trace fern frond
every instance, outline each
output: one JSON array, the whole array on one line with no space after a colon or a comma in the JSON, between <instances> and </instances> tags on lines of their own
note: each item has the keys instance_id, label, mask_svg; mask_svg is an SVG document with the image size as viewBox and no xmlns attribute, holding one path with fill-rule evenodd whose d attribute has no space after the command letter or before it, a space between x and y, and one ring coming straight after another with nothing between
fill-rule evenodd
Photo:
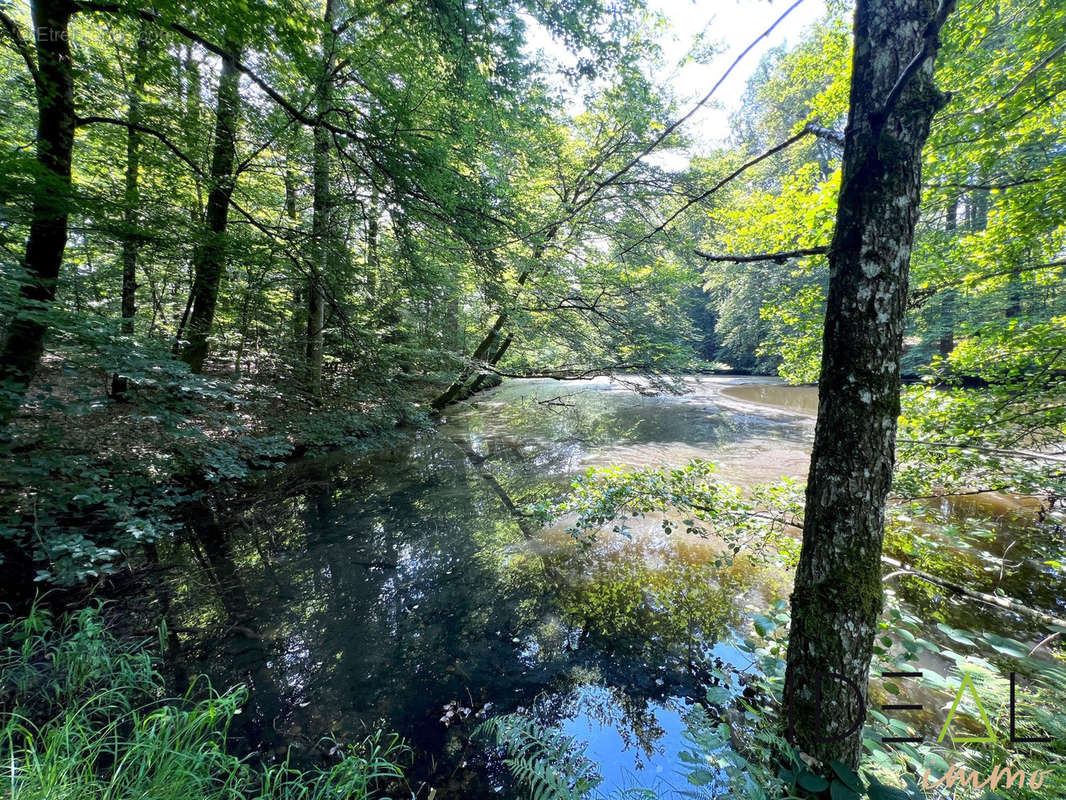
<instances>
[{"instance_id":1,"label":"fern frond","mask_svg":"<svg viewBox=\"0 0 1066 800\"><path fill-rule=\"evenodd\" d=\"M585 754L585 744L527 716L515 713L493 717L480 724L473 735L488 738L505 753L503 761L517 781L528 790L530 800L585 800L602 781L594 763Z\"/></svg>"}]
</instances>

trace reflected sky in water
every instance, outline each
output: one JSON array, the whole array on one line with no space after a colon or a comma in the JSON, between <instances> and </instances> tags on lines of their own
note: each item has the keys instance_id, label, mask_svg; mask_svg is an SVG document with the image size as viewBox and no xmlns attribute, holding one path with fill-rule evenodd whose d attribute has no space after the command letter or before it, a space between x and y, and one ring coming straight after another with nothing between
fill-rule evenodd
<instances>
[{"instance_id":1,"label":"reflected sky in water","mask_svg":"<svg viewBox=\"0 0 1066 800\"><path fill-rule=\"evenodd\" d=\"M609 787L677 777L662 775L680 748L683 710L705 694L712 651L741 628L745 606L760 607L782 594L782 579L743 563L714 570L712 543L647 527L632 541L614 537L583 553L560 528L541 532L519 524L500 496L518 504L556 492L589 465L682 463L693 457L721 459L725 477L742 483L799 471L813 426L810 418L733 402L718 393L735 379L688 380L687 394L651 397L601 380L577 383L511 382L450 411L441 427L388 451L354 459L337 455L279 471L262 490L200 507L183 538L162 554L168 578L156 587L156 601L173 629L173 655L187 674L206 672L219 687L245 681L253 691L239 734L271 758L292 745L312 756L324 734L350 741L379 726L402 734L415 750L411 787L434 786L439 798L497 796L507 777L469 737L480 717L522 708L589 741L590 754L600 762Z\"/></svg>"},{"instance_id":2,"label":"reflected sky in water","mask_svg":"<svg viewBox=\"0 0 1066 800\"><path fill-rule=\"evenodd\" d=\"M525 709L585 741L606 779L603 789L651 785L664 796L685 780L674 772L686 706L704 698L714 658L736 660L730 644L745 627L745 617L788 593L785 575L739 561L731 568L713 568L714 544L685 534L664 535L657 525L635 526L634 540L608 536L583 553L562 529L532 530L507 507L557 493L588 466L617 463L635 466L684 463L695 457L716 461L724 479L743 485L805 475L813 424L813 389L787 389L768 379L686 378L682 395L649 396L602 380L574 383L522 380L505 384L447 412L443 425L393 449L356 458L340 454L292 465L249 494L206 503L191 517L185 538L160 549L166 577L152 586L156 612L169 622L178 689L183 675L206 672L219 687L243 682L251 686L251 704L234 733L272 759L292 746L309 758L321 753L322 736L350 742L379 727L402 734L414 749L410 786L424 798L432 786L440 799L508 796L506 775L469 736L483 716Z\"/></svg>"}]
</instances>

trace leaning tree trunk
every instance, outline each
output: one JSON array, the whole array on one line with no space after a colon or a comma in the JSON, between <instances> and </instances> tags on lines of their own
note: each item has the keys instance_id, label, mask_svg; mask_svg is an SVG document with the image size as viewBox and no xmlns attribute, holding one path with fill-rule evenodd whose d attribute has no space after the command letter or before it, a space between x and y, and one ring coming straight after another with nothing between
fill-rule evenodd
<instances>
[{"instance_id":1,"label":"leaning tree trunk","mask_svg":"<svg viewBox=\"0 0 1066 800\"><path fill-rule=\"evenodd\" d=\"M431 402L431 406L435 411L440 411L449 405L477 391L485 379L485 373L478 369L479 363L494 366L499 363L513 339L513 333L504 337L503 330L510 319L510 311L502 310L498 314L493 325L471 355L472 368L464 369L448 388ZM560 224L553 224L547 230L543 240L535 245L530 262L518 277L513 299L517 298L559 230Z\"/></svg>"},{"instance_id":2,"label":"leaning tree trunk","mask_svg":"<svg viewBox=\"0 0 1066 800\"><path fill-rule=\"evenodd\" d=\"M934 86L933 71L939 29L950 7L928 0L858 0L855 17L852 83L835 232L829 253L830 275L819 387L819 410L807 490L802 548L792 596L792 622L788 650L784 709L789 734L801 749L823 761L835 759L854 766L858 763L873 639L883 600L881 568L885 500L890 489L899 409L900 359L913 233L919 209L922 150L932 118L947 100Z\"/></svg>"},{"instance_id":3,"label":"leaning tree trunk","mask_svg":"<svg viewBox=\"0 0 1066 800\"><path fill-rule=\"evenodd\" d=\"M211 184L206 207L204 237L196 249L193 258L193 281L190 294L190 308L186 330L187 343L181 356L195 374L201 372L207 352L220 283L225 266L225 239L230 201L235 182L234 169L237 129L239 118L239 70L235 59L239 57L239 50L231 44L225 48L233 56L222 56L222 69L218 89L215 140L210 171Z\"/></svg>"},{"instance_id":4,"label":"leaning tree trunk","mask_svg":"<svg viewBox=\"0 0 1066 800\"><path fill-rule=\"evenodd\" d=\"M5 425L17 411L36 372L41 358L47 326L41 315L53 303L68 233L68 205L70 197L71 165L75 123L73 74L69 37L69 23L74 7L66 0L32 0L32 12L37 54L37 77L36 96L38 108L37 159L40 168L35 181L31 223L24 263L26 278L20 289L19 303L15 318L9 324L0 357L0 425Z\"/></svg>"}]
</instances>

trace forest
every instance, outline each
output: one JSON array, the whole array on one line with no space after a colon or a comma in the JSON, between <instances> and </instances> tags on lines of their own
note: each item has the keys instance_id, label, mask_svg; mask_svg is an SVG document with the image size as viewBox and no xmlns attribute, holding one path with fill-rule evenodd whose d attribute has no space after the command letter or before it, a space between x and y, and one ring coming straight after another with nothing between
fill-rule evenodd
<instances>
[{"instance_id":1,"label":"forest","mask_svg":"<svg viewBox=\"0 0 1066 800\"><path fill-rule=\"evenodd\" d=\"M0 797L16 800L325 800L329 798L682 798L947 800L1066 797L1066 3L1056 0L277 0L0 0Z\"/></svg>"}]
</instances>

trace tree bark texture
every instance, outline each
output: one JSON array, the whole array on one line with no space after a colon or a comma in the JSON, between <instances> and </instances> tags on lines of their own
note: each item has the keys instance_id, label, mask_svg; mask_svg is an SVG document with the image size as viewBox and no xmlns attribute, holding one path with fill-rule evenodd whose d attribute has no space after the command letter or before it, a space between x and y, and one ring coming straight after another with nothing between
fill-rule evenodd
<instances>
[{"instance_id":1,"label":"tree bark texture","mask_svg":"<svg viewBox=\"0 0 1066 800\"><path fill-rule=\"evenodd\" d=\"M321 395L326 295L325 282L328 270L331 245L330 226L330 132L320 124L314 128L313 165L313 193L311 267L308 286L306 365L308 391L314 398ZM328 115L332 102L332 73L335 39L333 32L333 0L326 0L323 21L322 45L323 49L322 73L316 96L317 114L320 122Z\"/></svg>"},{"instance_id":2,"label":"tree bark texture","mask_svg":"<svg viewBox=\"0 0 1066 800\"><path fill-rule=\"evenodd\" d=\"M239 86L240 71L231 57L223 57L217 97L217 111L210 174L211 184L205 209L203 238L193 256L193 280L190 296L191 304L186 331L187 342L181 357L195 374L201 372L208 350L208 341L211 333L218 294L226 263L226 234L230 201L235 184L234 167L240 103ZM239 55L239 50L230 43L226 51Z\"/></svg>"},{"instance_id":3,"label":"tree bark texture","mask_svg":"<svg viewBox=\"0 0 1066 800\"><path fill-rule=\"evenodd\" d=\"M136 268L138 255L139 233L137 229L139 201L140 134L136 127L141 124L142 114L141 95L145 85L149 42L148 23L142 23L136 46L135 62L128 103L127 156L124 193L124 228L122 248L122 261L123 267L121 301L123 334L134 333L134 320L136 309Z\"/></svg>"},{"instance_id":4,"label":"tree bark texture","mask_svg":"<svg viewBox=\"0 0 1066 800\"><path fill-rule=\"evenodd\" d=\"M900 360L913 232L919 209L922 151L932 118L947 100L932 81L938 29L948 9L928 0L859 0L855 13L853 71L836 225L829 254L830 274L819 390L819 410L807 490L802 548L795 579L785 689L785 721L789 735L801 749L823 761L835 759L855 767L859 758L873 640L883 601L881 566L885 501L890 488L900 399Z\"/></svg>"},{"instance_id":5,"label":"tree bark texture","mask_svg":"<svg viewBox=\"0 0 1066 800\"><path fill-rule=\"evenodd\" d=\"M42 317L55 299L56 288L68 234L68 220L75 119L73 74L69 37L69 24L74 8L67 0L33 0L31 7L36 41L38 80L36 91L38 118L36 157L40 170L35 182L30 230L24 260L25 280L20 288L19 303L15 318L9 323L0 358L0 425L5 425L17 411L37 371L43 350L47 323Z\"/></svg>"},{"instance_id":6,"label":"tree bark texture","mask_svg":"<svg viewBox=\"0 0 1066 800\"><path fill-rule=\"evenodd\" d=\"M946 360L954 349L954 336L957 293L954 288L948 287L944 292L941 304L941 310L940 333L938 341L938 354ZM953 236L957 230L958 206L958 196L953 196L950 200L946 211L945 230L948 234Z\"/></svg>"}]
</instances>

